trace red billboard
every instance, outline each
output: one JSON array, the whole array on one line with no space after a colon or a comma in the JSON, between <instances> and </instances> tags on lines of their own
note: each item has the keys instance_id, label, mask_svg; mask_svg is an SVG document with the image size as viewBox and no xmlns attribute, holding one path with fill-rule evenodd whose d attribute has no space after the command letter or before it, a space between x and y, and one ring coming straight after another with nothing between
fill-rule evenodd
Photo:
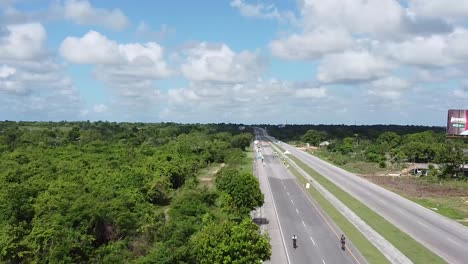
<instances>
[{"instance_id":1,"label":"red billboard","mask_svg":"<svg viewBox=\"0 0 468 264\"><path fill-rule=\"evenodd\" d=\"M450 135L461 135L468 136L468 110L458 110L450 109L449 111L448 109L447 130L447 134Z\"/></svg>"}]
</instances>

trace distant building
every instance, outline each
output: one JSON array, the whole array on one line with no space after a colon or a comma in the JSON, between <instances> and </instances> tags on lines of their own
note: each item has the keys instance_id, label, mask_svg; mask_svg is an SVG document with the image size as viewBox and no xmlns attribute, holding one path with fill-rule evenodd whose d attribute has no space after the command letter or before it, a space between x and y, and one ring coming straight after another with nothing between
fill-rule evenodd
<instances>
[{"instance_id":1,"label":"distant building","mask_svg":"<svg viewBox=\"0 0 468 264\"><path fill-rule=\"evenodd\" d=\"M425 176L429 174L429 168L431 164L427 163L415 163L408 168L410 173L413 175L421 176ZM437 169L439 166L436 164L432 164L433 167Z\"/></svg>"},{"instance_id":2,"label":"distant building","mask_svg":"<svg viewBox=\"0 0 468 264\"><path fill-rule=\"evenodd\" d=\"M320 143L319 146L321 148L329 146L331 144L327 141L324 141Z\"/></svg>"}]
</instances>

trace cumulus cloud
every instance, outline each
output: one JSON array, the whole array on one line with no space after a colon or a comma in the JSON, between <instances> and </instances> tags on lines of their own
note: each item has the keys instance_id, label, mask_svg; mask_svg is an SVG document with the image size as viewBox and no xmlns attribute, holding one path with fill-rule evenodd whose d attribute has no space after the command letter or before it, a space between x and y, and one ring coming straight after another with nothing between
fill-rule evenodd
<instances>
[{"instance_id":1,"label":"cumulus cloud","mask_svg":"<svg viewBox=\"0 0 468 264\"><path fill-rule=\"evenodd\" d=\"M52 1L51 4L43 9L35 10L28 10L18 9L14 6L17 1L6 1L10 3L5 4L2 16L0 16L0 21L9 24L38 23L42 23L54 21L60 21L67 20L79 25L94 26L99 26L107 29L116 30L122 30L126 28L130 25L130 22L126 15L119 9L110 9L98 8L94 6L87 0L76 0Z\"/></svg>"},{"instance_id":2,"label":"cumulus cloud","mask_svg":"<svg viewBox=\"0 0 468 264\"><path fill-rule=\"evenodd\" d=\"M5 32L0 37L0 59L10 59L29 60L36 59L46 54L45 45L45 41L47 37L45 29L41 24L35 23L27 24L9 25L1 30Z\"/></svg>"},{"instance_id":3,"label":"cumulus cloud","mask_svg":"<svg viewBox=\"0 0 468 264\"><path fill-rule=\"evenodd\" d=\"M401 19L404 13L402 8L397 1L391 0L370 0L366 1L346 0L330 0L326 1L318 0L304 0L301 8L301 12L303 16L304 24L306 32L322 26L347 28L350 32L361 34L365 33L377 35L393 33L400 28Z\"/></svg>"},{"instance_id":4,"label":"cumulus cloud","mask_svg":"<svg viewBox=\"0 0 468 264\"><path fill-rule=\"evenodd\" d=\"M399 99L405 90L410 85L407 81L397 77L390 76L384 78L373 81L369 84L369 94L377 96L386 99L390 99L392 100Z\"/></svg>"},{"instance_id":5,"label":"cumulus cloud","mask_svg":"<svg viewBox=\"0 0 468 264\"><path fill-rule=\"evenodd\" d=\"M187 57L181 66L181 73L188 79L194 81L236 82L246 81L256 79L263 73L265 66L265 62L259 52L242 51L237 53L232 50L225 44L213 44L202 42L190 48L185 51Z\"/></svg>"},{"instance_id":6,"label":"cumulus cloud","mask_svg":"<svg viewBox=\"0 0 468 264\"><path fill-rule=\"evenodd\" d=\"M293 112L298 108L310 106L310 101L319 102L326 101L330 98L325 87L313 87L308 83L287 82L274 80L253 80L248 82L230 83L196 82L191 82L186 88L170 89L167 94L169 104L164 112L166 116L170 113L173 118L186 122L192 118L195 120L213 120L221 122L225 121L227 118L241 120L251 120L259 118L272 117L271 115L275 113L282 114L289 111Z\"/></svg>"},{"instance_id":7,"label":"cumulus cloud","mask_svg":"<svg viewBox=\"0 0 468 264\"><path fill-rule=\"evenodd\" d=\"M444 66L463 63L468 59L468 30L460 28L449 34L435 35L425 37L417 37L398 43L390 43L386 44L385 51L392 57L403 63L426 66Z\"/></svg>"},{"instance_id":8,"label":"cumulus cloud","mask_svg":"<svg viewBox=\"0 0 468 264\"><path fill-rule=\"evenodd\" d=\"M443 18L449 20L462 20L466 21L468 17L468 0L409 0L409 8L415 15L423 17L436 18Z\"/></svg>"},{"instance_id":9,"label":"cumulus cloud","mask_svg":"<svg viewBox=\"0 0 468 264\"><path fill-rule=\"evenodd\" d=\"M61 55L70 63L81 64L90 64L94 66L93 76L102 81L107 85L113 95L117 96L116 107L111 108L127 109L124 112L134 111L139 114L146 108L150 107L160 100L160 93L154 83L154 81L170 77L174 73L168 66L164 58L164 49L156 42L122 44L110 39L96 31L90 31L80 38L76 37L68 37L61 42L60 51Z\"/></svg>"},{"instance_id":10,"label":"cumulus cloud","mask_svg":"<svg viewBox=\"0 0 468 264\"><path fill-rule=\"evenodd\" d=\"M353 40L350 34L346 31L342 29L330 29L323 28L302 34L293 34L283 39L272 41L269 46L272 52L272 54L280 58L287 59L298 60L307 59L311 60L316 59L327 53L337 52L342 51L352 46Z\"/></svg>"},{"instance_id":11,"label":"cumulus cloud","mask_svg":"<svg viewBox=\"0 0 468 264\"><path fill-rule=\"evenodd\" d=\"M130 22L123 12L119 9L114 9L110 10L99 8L93 7L89 1L85 0L66 0L63 7L64 9L64 17L78 24L85 25L101 25L104 27L116 30L120 30L124 29L129 26Z\"/></svg>"},{"instance_id":12,"label":"cumulus cloud","mask_svg":"<svg viewBox=\"0 0 468 264\"><path fill-rule=\"evenodd\" d=\"M389 70L393 68L392 63L385 59L374 55L366 51L347 51L342 53L327 55L319 66L317 79L322 82L327 83L354 82L369 81L387 75Z\"/></svg>"},{"instance_id":13,"label":"cumulus cloud","mask_svg":"<svg viewBox=\"0 0 468 264\"><path fill-rule=\"evenodd\" d=\"M71 63L82 64L96 64L100 65L98 72L111 77L124 77L149 78L158 79L168 77L171 73L164 59L163 52L163 48L155 42L150 42L143 44L138 43L120 44L115 41L110 40L106 37L98 32L94 31L90 31L81 38L73 37L67 37L61 44L59 49L62 56Z\"/></svg>"},{"instance_id":14,"label":"cumulus cloud","mask_svg":"<svg viewBox=\"0 0 468 264\"><path fill-rule=\"evenodd\" d=\"M7 25L4 33L0 38L0 106L7 111L0 110L0 119L30 119L34 117L48 120L69 118L74 116L79 110L81 99L71 80L65 75L63 67L58 63L54 56L50 55L45 46L46 36L45 30L41 24L20 24L16 25Z\"/></svg>"}]
</instances>

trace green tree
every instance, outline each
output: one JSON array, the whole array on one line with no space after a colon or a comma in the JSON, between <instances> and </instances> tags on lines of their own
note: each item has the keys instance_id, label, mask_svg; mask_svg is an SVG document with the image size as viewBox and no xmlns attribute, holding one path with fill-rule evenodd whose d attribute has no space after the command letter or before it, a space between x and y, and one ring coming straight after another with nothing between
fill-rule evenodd
<instances>
[{"instance_id":1,"label":"green tree","mask_svg":"<svg viewBox=\"0 0 468 264\"><path fill-rule=\"evenodd\" d=\"M232 222L216 223L212 222L207 225L198 233L191 238L190 243L193 249L195 257L198 263L204 264L219 263L232 263L243 264L258 263L270 259L271 251L271 247L267 234L260 234L259 227L248 218L244 218L240 224Z\"/></svg>"},{"instance_id":2,"label":"green tree","mask_svg":"<svg viewBox=\"0 0 468 264\"><path fill-rule=\"evenodd\" d=\"M232 206L235 211L239 213L240 216L247 214L253 209L262 205L264 200L263 192L261 192L258 180L250 173L241 173L234 169L226 169L220 171L216 179L216 187L220 190L225 192L231 197L230 201L232 202Z\"/></svg>"},{"instance_id":3,"label":"green tree","mask_svg":"<svg viewBox=\"0 0 468 264\"><path fill-rule=\"evenodd\" d=\"M312 130L309 130L303 135L302 140L307 143L309 143L314 146L318 146L321 142L325 140L327 136L327 133L323 131L319 131L311 129Z\"/></svg>"}]
</instances>

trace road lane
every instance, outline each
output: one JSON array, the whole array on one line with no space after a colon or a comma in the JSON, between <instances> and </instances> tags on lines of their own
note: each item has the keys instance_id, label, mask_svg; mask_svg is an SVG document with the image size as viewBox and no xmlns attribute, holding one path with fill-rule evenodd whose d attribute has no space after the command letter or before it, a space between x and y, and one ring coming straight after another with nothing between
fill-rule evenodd
<instances>
[{"instance_id":1,"label":"road lane","mask_svg":"<svg viewBox=\"0 0 468 264\"><path fill-rule=\"evenodd\" d=\"M265 166L260 166L259 170L265 170L272 193L283 234L285 243L289 257L290 263L365 263L365 259L357 252L352 252L358 256L359 262L353 258L349 252L341 250L339 240L338 233L341 234L337 227L333 224L327 223L316 208L312 204L306 194L297 183L294 177L284 166L279 158L273 158L272 152L269 147L263 147L263 153ZM295 250L292 246L292 234L298 235L298 246ZM336 229L336 231L332 231L332 227Z\"/></svg>"}]
</instances>

